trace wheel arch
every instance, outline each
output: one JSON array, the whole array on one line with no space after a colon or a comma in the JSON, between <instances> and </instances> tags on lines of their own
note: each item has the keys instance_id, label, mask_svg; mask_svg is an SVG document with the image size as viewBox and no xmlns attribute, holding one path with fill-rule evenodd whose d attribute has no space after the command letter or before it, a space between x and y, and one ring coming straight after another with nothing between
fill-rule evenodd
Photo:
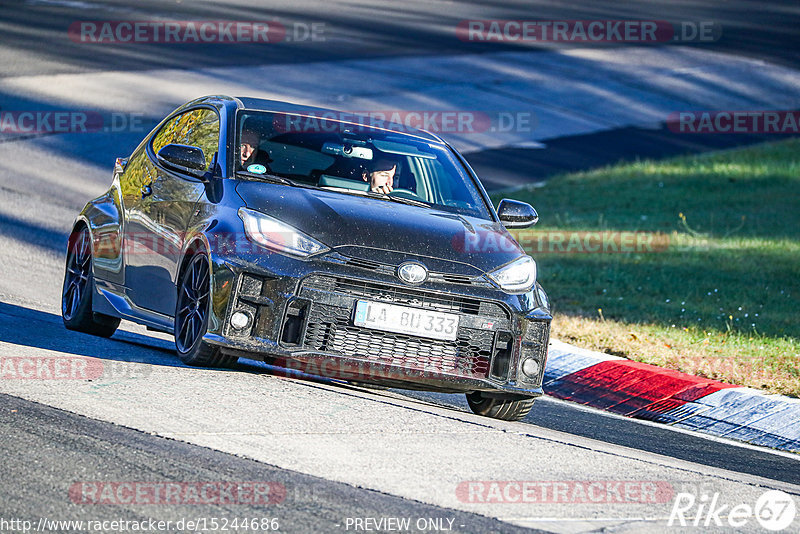
<instances>
[{"instance_id":1,"label":"wheel arch","mask_svg":"<svg viewBox=\"0 0 800 534\"><path fill-rule=\"evenodd\" d=\"M177 286L191 258L197 254L198 250L204 250L204 254L209 263L209 267L211 267L211 260L210 255L211 251L208 238L202 233L198 233L185 242L176 274L175 281Z\"/></svg>"},{"instance_id":2,"label":"wheel arch","mask_svg":"<svg viewBox=\"0 0 800 534\"><path fill-rule=\"evenodd\" d=\"M65 259L65 263L69 261L69 252L73 245L77 235L85 228L89 231L90 239L93 247L93 234L91 226L88 220L83 215L79 215L73 223L68 237L68 241ZM94 250L92 250L92 256L94 256Z\"/></svg>"},{"instance_id":3,"label":"wheel arch","mask_svg":"<svg viewBox=\"0 0 800 534\"><path fill-rule=\"evenodd\" d=\"M82 223L89 230L91 239L93 263L93 273L101 279L120 284L124 284L123 255L124 251L122 210L116 185L113 185L102 195L89 201L77 216L72 228L73 234Z\"/></svg>"},{"instance_id":4,"label":"wheel arch","mask_svg":"<svg viewBox=\"0 0 800 534\"><path fill-rule=\"evenodd\" d=\"M215 334L222 335L223 327L228 310L229 302L236 276L228 263L218 256L215 249L211 245L214 240L214 234L200 231L186 240L177 269L175 281L177 291L182 278L191 259L196 253L198 249L202 249L209 268L210 286L209 284L210 298L209 332Z\"/></svg>"}]
</instances>

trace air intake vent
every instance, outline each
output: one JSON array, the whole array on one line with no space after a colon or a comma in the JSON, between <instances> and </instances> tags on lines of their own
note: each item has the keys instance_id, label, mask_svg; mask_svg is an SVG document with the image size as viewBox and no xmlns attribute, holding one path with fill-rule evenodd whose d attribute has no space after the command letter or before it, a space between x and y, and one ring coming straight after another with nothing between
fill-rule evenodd
<instances>
[{"instance_id":1,"label":"air intake vent","mask_svg":"<svg viewBox=\"0 0 800 534\"><path fill-rule=\"evenodd\" d=\"M376 270L382 265L379 263L367 260L355 258L352 258L347 261L347 265L370 270Z\"/></svg>"},{"instance_id":2,"label":"air intake vent","mask_svg":"<svg viewBox=\"0 0 800 534\"><path fill-rule=\"evenodd\" d=\"M442 276L445 281L450 283L466 285L471 285L472 281L471 277L462 275L444 274Z\"/></svg>"}]
</instances>

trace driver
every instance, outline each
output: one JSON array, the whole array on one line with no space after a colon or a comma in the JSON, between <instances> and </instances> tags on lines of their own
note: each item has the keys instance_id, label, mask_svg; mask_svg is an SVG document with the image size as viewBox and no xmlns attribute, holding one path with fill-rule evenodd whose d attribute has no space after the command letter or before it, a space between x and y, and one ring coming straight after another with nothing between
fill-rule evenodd
<instances>
[{"instance_id":1,"label":"driver","mask_svg":"<svg viewBox=\"0 0 800 534\"><path fill-rule=\"evenodd\" d=\"M269 163L273 161L266 151L259 149L261 138L260 134L251 128L246 124L243 129L240 136L240 161L242 169L247 169L250 165L257 164L263 165L269 173L270 169Z\"/></svg>"},{"instance_id":2,"label":"driver","mask_svg":"<svg viewBox=\"0 0 800 534\"><path fill-rule=\"evenodd\" d=\"M370 182L370 187L371 191L379 193L388 194L392 192L394 179L397 168L397 163L391 159L385 158L375 160L371 166L369 175L364 174L364 180Z\"/></svg>"}]
</instances>

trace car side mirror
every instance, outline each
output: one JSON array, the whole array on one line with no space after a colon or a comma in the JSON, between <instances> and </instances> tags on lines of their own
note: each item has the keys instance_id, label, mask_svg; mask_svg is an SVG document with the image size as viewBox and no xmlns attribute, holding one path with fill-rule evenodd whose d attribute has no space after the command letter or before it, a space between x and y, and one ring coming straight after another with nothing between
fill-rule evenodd
<instances>
[{"instance_id":1,"label":"car side mirror","mask_svg":"<svg viewBox=\"0 0 800 534\"><path fill-rule=\"evenodd\" d=\"M203 151L198 147L176 144L168 144L160 149L157 155L158 161L167 168L199 178L204 178L206 174L206 169L207 165Z\"/></svg>"},{"instance_id":2,"label":"car side mirror","mask_svg":"<svg viewBox=\"0 0 800 534\"><path fill-rule=\"evenodd\" d=\"M124 171L128 163L128 158L120 157L115 159L114 173L121 175Z\"/></svg>"},{"instance_id":3,"label":"car side mirror","mask_svg":"<svg viewBox=\"0 0 800 534\"><path fill-rule=\"evenodd\" d=\"M525 228L534 225L538 222L538 214L532 206L526 203L514 200L506 199L502 199L499 204L497 210L498 217L503 225L507 228Z\"/></svg>"}]
</instances>

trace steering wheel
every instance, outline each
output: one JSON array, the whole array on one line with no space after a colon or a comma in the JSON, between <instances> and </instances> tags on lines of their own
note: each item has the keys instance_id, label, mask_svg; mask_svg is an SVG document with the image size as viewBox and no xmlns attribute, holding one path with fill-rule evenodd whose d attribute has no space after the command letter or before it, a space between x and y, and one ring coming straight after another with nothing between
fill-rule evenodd
<instances>
[{"instance_id":1,"label":"steering wheel","mask_svg":"<svg viewBox=\"0 0 800 534\"><path fill-rule=\"evenodd\" d=\"M422 198L414 192L408 189L399 188L395 188L388 194L398 196L402 198L408 198L414 200L422 201Z\"/></svg>"}]
</instances>

